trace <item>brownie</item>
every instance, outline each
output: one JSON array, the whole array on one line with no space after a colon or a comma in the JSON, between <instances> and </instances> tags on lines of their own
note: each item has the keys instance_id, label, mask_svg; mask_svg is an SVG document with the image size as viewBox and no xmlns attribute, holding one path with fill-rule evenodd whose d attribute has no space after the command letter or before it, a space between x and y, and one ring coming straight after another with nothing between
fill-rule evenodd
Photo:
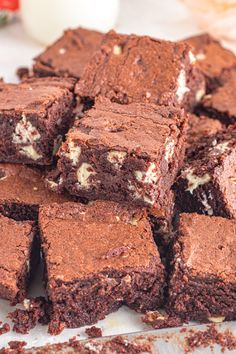
<instances>
[{"instance_id":1,"label":"brownie","mask_svg":"<svg viewBox=\"0 0 236 354\"><path fill-rule=\"evenodd\" d=\"M219 132L225 128L225 125L218 120L210 117L201 115L202 116L198 116L194 114L190 114L189 117L189 126L187 136L187 144L188 150L191 149L195 149L195 145L201 138L213 135Z\"/></svg>"},{"instance_id":2,"label":"brownie","mask_svg":"<svg viewBox=\"0 0 236 354\"><path fill-rule=\"evenodd\" d=\"M128 206L106 201L97 201L86 205L77 203L53 204L41 207L39 217L42 245L46 271L47 295L52 304L52 312L49 330L52 334L56 334L64 327L77 327L92 324L103 318L109 313L116 310L123 304L141 312L150 309L157 309L163 302L163 290L165 282L164 267L161 263L159 253L152 236L151 227L144 209L134 209Z\"/></svg>"},{"instance_id":3,"label":"brownie","mask_svg":"<svg viewBox=\"0 0 236 354\"><path fill-rule=\"evenodd\" d=\"M204 321L220 322L224 320L231 320L236 318L236 240L235 236L236 224L236 220L230 220L219 217L201 215L195 214L182 214L179 221L178 236L173 248L172 271L169 290L169 301L168 305L169 311L183 318Z\"/></svg>"},{"instance_id":4,"label":"brownie","mask_svg":"<svg viewBox=\"0 0 236 354\"><path fill-rule=\"evenodd\" d=\"M80 80L76 86L76 92L78 95L78 100L91 100L100 95L105 96L113 101L124 104L135 102L153 103L169 105L171 104L182 105L190 107L202 96L205 86L203 78L194 65L194 59L189 47L185 44L154 39L147 36L125 35L118 34L114 31L110 31L104 36L101 47L94 55L86 67Z\"/></svg>"},{"instance_id":5,"label":"brownie","mask_svg":"<svg viewBox=\"0 0 236 354\"><path fill-rule=\"evenodd\" d=\"M37 239L36 229L33 222L27 221L15 221L0 214L0 296L1 298L10 300L13 304L22 301L25 297L29 280L35 269L35 265L37 264L39 253L39 249L36 247Z\"/></svg>"},{"instance_id":6,"label":"brownie","mask_svg":"<svg viewBox=\"0 0 236 354\"><path fill-rule=\"evenodd\" d=\"M62 137L68 129L72 121L72 110L74 106L73 88L75 83L74 79L52 78L50 79L44 78L42 79L32 79L20 84L10 84L0 83L0 162L26 163L29 164L46 165L50 164L59 146Z\"/></svg>"},{"instance_id":7,"label":"brownie","mask_svg":"<svg viewBox=\"0 0 236 354\"><path fill-rule=\"evenodd\" d=\"M224 80L221 85L215 91L210 94L206 95L202 101L200 106L197 109L197 111L209 116L215 118L219 120L223 123L228 125L231 124L236 123L236 70L232 70L229 75L223 75Z\"/></svg>"},{"instance_id":8,"label":"brownie","mask_svg":"<svg viewBox=\"0 0 236 354\"><path fill-rule=\"evenodd\" d=\"M196 65L199 70L203 73L206 80L207 88L207 92L213 91L220 83L222 74L236 67L236 57L233 52L225 48L216 40L208 34L204 33L205 34L197 35L183 40L192 47L192 51L196 59Z\"/></svg>"},{"instance_id":9,"label":"brownie","mask_svg":"<svg viewBox=\"0 0 236 354\"><path fill-rule=\"evenodd\" d=\"M73 195L86 198L90 200L99 199L107 199L117 201L130 201L134 204L151 207L158 210L162 209L171 187L183 159L185 133L187 126L187 116L183 110L178 108L138 103L123 105L111 102L107 99L98 99L94 108L88 111L81 120L77 120L74 126L69 132L66 139L59 152L60 158L58 164L58 168L62 175L62 185Z\"/></svg>"},{"instance_id":10,"label":"brownie","mask_svg":"<svg viewBox=\"0 0 236 354\"><path fill-rule=\"evenodd\" d=\"M236 189L235 171L236 167L236 129L229 128L217 134L201 140L196 147L195 152L186 162L174 186L177 196L176 201L180 210L186 212L196 212L210 215L221 216L229 218L236 218L236 201L235 197Z\"/></svg>"},{"instance_id":11,"label":"brownie","mask_svg":"<svg viewBox=\"0 0 236 354\"><path fill-rule=\"evenodd\" d=\"M16 164L0 163L0 213L16 220L37 220L39 205L53 203L53 202L62 203L70 200L69 195L59 195L47 189L44 180L44 172L41 171L35 168L28 167L24 165Z\"/></svg>"},{"instance_id":12,"label":"brownie","mask_svg":"<svg viewBox=\"0 0 236 354\"><path fill-rule=\"evenodd\" d=\"M42 77L43 76L56 76L73 77L79 79L86 65L95 51L99 48L103 35L104 34L98 32L81 28L71 29L65 31L61 38L51 45L42 53L34 59L34 64L33 69L34 75Z\"/></svg>"}]
</instances>

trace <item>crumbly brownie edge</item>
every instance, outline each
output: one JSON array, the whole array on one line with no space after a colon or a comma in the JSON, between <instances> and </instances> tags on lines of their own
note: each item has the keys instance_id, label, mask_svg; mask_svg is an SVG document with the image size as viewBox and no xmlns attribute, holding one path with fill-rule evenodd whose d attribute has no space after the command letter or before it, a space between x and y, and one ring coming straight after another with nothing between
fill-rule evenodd
<instances>
[{"instance_id":1,"label":"crumbly brownie edge","mask_svg":"<svg viewBox=\"0 0 236 354\"><path fill-rule=\"evenodd\" d=\"M14 133L16 126L20 121L18 113L14 112L15 120L15 125L3 128L5 133L2 137L0 149L0 159L2 162L21 163L26 163L43 165L47 165L52 163L53 156L56 149L56 146L59 136L64 136L72 123L73 118L74 98L72 93L68 90L64 89L64 94L50 105L47 110L47 117L43 122L32 116L23 117L25 115L21 115L22 123L24 118L35 128L39 135L40 139L27 146L26 154L20 153L20 150L26 146L24 145L15 146L15 145L12 141L12 136ZM56 125L59 118L61 121L60 125ZM5 114L10 117L12 113Z\"/></svg>"},{"instance_id":2,"label":"crumbly brownie edge","mask_svg":"<svg viewBox=\"0 0 236 354\"><path fill-rule=\"evenodd\" d=\"M169 287L169 295L167 307L168 312L187 320L195 320L204 322L207 321L228 320L232 320L236 318L236 307L235 303L236 293L236 284L227 283L217 277L205 275L206 277L199 276L199 277L191 275L191 270L187 269L183 263L179 262L171 276Z\"/></svg>"},{"instance_id":3,"label":"crumbly brownie edge","mask_svg":"<svg viewBox=\"0 0 236 354\"><path fill-rule=\"evenodd\" d=\"M34 204L30 205L26 204L8 201L3 201L5 202L0 203L0 214L13 219L17 221L21 221L28 220L37 221L38 217L38 214L39 206Z\"/></svg>"},{"instance_id":4,"label":"crumbly brownie edge","mask_svg":"<svg viewBox=\"0 0 236 354\"><path fill-rule=\"evenodd\" d=\"M156 309L163 304L163 294L165 281L164 272L164 267L160 264L151 271L139 270L132 270L121 272L109 269L108 271L94 275L89 278L82 280L76 280L69 284L58 281L51 280L47 287L48 296L52 303L52 317L49 330L52 334L56 334L62 323L67 327L78 327L93 324L102 319L109 313L117 310L121 305L125 304L139 312L143 312Z\"/></svg>"}]
</instances>

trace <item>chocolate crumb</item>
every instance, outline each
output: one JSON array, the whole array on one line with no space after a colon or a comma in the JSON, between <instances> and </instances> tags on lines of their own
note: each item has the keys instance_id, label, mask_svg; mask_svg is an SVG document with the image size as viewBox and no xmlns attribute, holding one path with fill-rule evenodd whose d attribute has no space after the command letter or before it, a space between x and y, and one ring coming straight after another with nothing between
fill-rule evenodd
<instances>
[{"instance_id":1,"label":"chocolate crumb","mask_svg":"<svg viewBox=\"0 0 236 354\"><path fill-rule=\"evenodd\" d=\"M211 324L213 325L208 325L206 330L200 331L189 330L190 334L185 340L185 353L190 353L197 348L201 347L206 348L206 347L210 347L212 348L217 343L220 347L221 345L221 350L223 353L226 349L232 351L232 350L236 350L236 336L228 329L227 329L223 332L219 332L215 324Z\"/></svg>"},{"instance_id":2,"label":"chocolate crumb","mask_svg":"<svg viewBox=\"0 0 236 354\"><path fill-rule=\"evenodd\" d=\"M97 326L93 326L91 327L86 329L85 332L88 336L90 338L102 337L102 332L101 328L95 327Z\"/></svg>"},{"instance_id":3,"label":"chocolate crumb","mask_svg":"<svg viewBox=\"0 0 236 354\"><path fill-rule=\"evenodd\" d=\"M19 67L16 72L17 77L21 80L29 78L31 76L30 73L29 68L25 67Z\"/></svg>"},{"instance_id":4,"label":"chocolate crumb","mask_svg":"<svg viewBox=\"0 0 236 354\"><path fill-rule=\"evenodd\" d=\"M10 331L10 327L8 323L4 323L0 328L0 335L2 335ZM2 322L1 323L2 325Z\"/></svg>"},{"instance_id":5,"label":"chocolate crumb","mask_svg":"<svg viewBox=\"0 0 236 354\"><path fill-rule=\"evenodd\" d=\"M182 326L183 324L183 319L177 318L179 317L169 315L165 315L161 313L158 311L149 311L142 317L142 321L147 324L151 325L154 329L158 329L171 327L175 327Z\"/></svg>"},{"instance_id":6,"label":"chocolate crumb","mask_svg":"<svg viewBox=\"0 0 236 354\"><path fill-rule=\"evenodd\" d=\"M45 325L49 323L50 306L44 297L36 297L36 298L25 301L25 305L26 309L25 310L17 309L13 312L7 316L11 319L14 324L13 327L13 331L18 332L16 333L26 334L39 323Z\"/></svg>"}]
</instances>

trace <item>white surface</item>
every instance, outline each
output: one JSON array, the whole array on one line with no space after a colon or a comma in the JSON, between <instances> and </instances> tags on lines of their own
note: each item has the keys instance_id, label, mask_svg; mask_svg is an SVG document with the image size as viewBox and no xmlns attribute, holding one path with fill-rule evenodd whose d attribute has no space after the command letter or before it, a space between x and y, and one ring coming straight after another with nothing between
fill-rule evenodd
<instances>
[{"instance_id":1,"label":"white surface","mask_svg":"<svg viewBox=\"0 0 236 354\"><path fill-rule=\"evenodd\" d=\"M121 3L121 13L116 28L118 31L130 33L147 34L161 38L175 40L199 32L191 17L179 1L175 0L123 0ZM20 66L30 66L32 58L44 49L39 45L31 40L24 32L20 23L16 22L0 30L0 74L5 80L10 82L17 80L15 74L16 68ZM140 321L140 316L136 313L125 308L121 308L118 312L107 316L106 320L100 322L98 326L102 328L104 335L133 332L149 328ZM28 342L28 346L39 345L64 341L79 333L83 339L84 329L65 330L60 336L54 337L47 335L47 327L38 326L26 336L16 334L12 332L0 336L0 348L5 345L11 340L24 340ZM3 321L8 312L12 310L6 301L0 301L0 320ZM38 295L38 290L33 293Z\"/></svg>"},{"instance_id":2,"label":"white surface","mask_svg":"<svg viewBox=\"0 0 236 354\"><path fill-rule=\"evenodd\" d=\"M31 37L44 44L49 44L57 39L62 34L64 27L75 27L79 26L86 27L106 32L116 23L119 9L119 0L49 0L21 0L21 13L25 28L27 32ZM105 11L99 11L102 7Z\"/></svg>"}]
</instances>

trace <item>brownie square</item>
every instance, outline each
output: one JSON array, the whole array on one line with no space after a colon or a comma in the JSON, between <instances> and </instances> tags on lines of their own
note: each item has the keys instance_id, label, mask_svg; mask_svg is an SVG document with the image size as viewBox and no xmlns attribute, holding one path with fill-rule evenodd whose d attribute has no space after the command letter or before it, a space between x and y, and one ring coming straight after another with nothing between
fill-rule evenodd
<instances>
[{"instance_id":1,"label":"brownie square","mask_svg":"<svg viewBox=\"0 0 236 354\"><path fill-rule=\"evenodd\" d=\"M225 125L218 120L204 115L198 116L194 114L190 114L189 117L189 125L187 135L187 152L186 154L187 156L195 152L196 145L197 145L199 140L205 137L214 135L216 134L225 128Z\"/></svg>"},{"instance_id":2,"label":"brownie square","mask_svg":"<svg viewBox=\"0 0 236 354\"><path fill-rule=\"evenodd\" d=\"M128 206L117 204L113 202L98 201L86 205L75 203L66 203L62 206L57 204L41 207L39 219L47 283L47 295L52 304L52 314L49 329L53 335L64 326L69 327L76 327L91 324L103 318L109 313L116 310L124 304L138 311L157 308L162 304L165 279L163 266L160 260L160 256L152 237L151 228L145 210L133 209Z\"/></svg>"},{"instance_id":3,"label":"brownie square","mask_svg":"<svg viewBox=\"0 0 236 354\"><path fill-rule=\"evenodd\" d=\"M171 104L187 106L190 107L202 96L205 88L205 84L202 75L195 68L193 63L194 59L187 44L177 43L154 39L146 36L126 35L120 35L113 31L109 31L104 37L101 47L92 58L85 69L81 79L76 87L76 92L81 100L87 99L91 100L100 95L107 97L111 100L120 103L125 104L133 102L142 102L162 104L167 105Z\"/></svg>"},{"instance_id":4,"label":"brownie square","mask_svg":"<svg viewBox=\"0 0 236 354\"><path fill-rule=\"evenodd\" d=\"M221 85L212 93L205 96L200 105L197 109L197 111L209 116L215 118L219 120L223 123L228 125L231 124L236 123L236 70L232 70L229 74L223 76L223 80Z\"/></svg>"},{"instance_id":5,"label":"brownie square","mask_svg":"<svg viewBox=\"0 0 236 354\"><path fill-rule=\"evenodd\" d=\"M211 215L221 216L229 218L236 218L236 182L235 178L236 166L236 130L229 128L221 132L216 135L200 140L197 145L195 150L186 162L174 186L177 196L176 201L179 209L185 212L196 212Z\"/></svg>"},{"instance_id":6,"label":"brownie square","mask_svg":"<svg viewBox=\"0 0 236 354\"><path fill-rule=\"evenodd\" d=\"M68 129L72 120L72 110L74 106L73 88L75 83L74 79L68 79L53 78L49 79L32 79L20 84L10 84L0 83L0 161L5 162L22 163L44 165L50 164L57 149L63 135Z\"/></svg>"},{"instance_id":7,"label":"brownie square","mask_svg":"<svg viewBox=\"0 0 236 354\"><path fill-rule=\"evenodd\" d=\"M183 159L185 133L187 126L187 116L182 109L171 107L133 103L128 105L123 105L112 103L107 99L99 99L94 108L86 112L85 116L74 125L67 135L67 139L59 151L60 158L58 164L59 170L62 174L62 185L73 195L83 197L90 200L99 199L107 199L117 201L128 201L141 206L147 206L160 210L168 197L168 193Z\"/></svg>"},{"instance_id":8,"label":"brownie square","mask_svg":"<svg viewBox=\"0 0 236 354\"><path fill-rule=\"evenodd\" d=\"M188 319L204 321L209 320L213 322L220 322L224 320L231 320L236 318L236 239L235 235L236 225L236 220L230 220L219 217L212 217L195 214L182 214L179 221L178 236L173 249L172 270L170 281L168 309L176 315Z\"/></svg>"},{"instance_id":9,"label":"brownie square","mask_svg":"<svg viewBox=\"0 0 236 354\"><path fill-rule=\"evenodd\" d=\"M58 76L80 78L85 66L91 58L95 50L99 48L103 35L104 34L98 32L81 28L73 29L66 30L62 36L53 44L46 48L46 50L34 59L33 73L37 76Z\"/></svg>"},{"instance_id":10,"label":"brownie square","mask_svg":"<svg viewBox=\"0 0 236 354\"><path fill-rule=\"evenodd\" d=\"M26 292L29 280L34 271L34 269L39 257L39 250L37 247L37 240L36 229L33 223L28 221L18 222L12 219L0 215L0 296L1 298L10 300L13 304L22 301L26 296Z\"/></svg>"},{"instance_id":11,"label":"brownie square","mask_svg":"<svg viewBox=\"0 0 236 354\"><path fill-rule=\"evenodd\" d=\"M203 73L206 80L207 88L207 92L213 91L221 82L221 76L226 72L236 67L236 57L233 52L225 48L216 40L207 33L195 36L183 40L192 47L192 51L196 59L196 67Z\"/></svg>"},{"instance_id":12,"label":"brownie square","mask_svg":"<svg viewBox=\"0 0 236 354\"><path fill-rule=\"evenodd\" d=\"M54 193L46 188L44 179L46 174L38 169L29 167L24 165L16 164L0 163L0 213L16 220L38 220L38 213L39 205L52 203L54 202L61 203L72 200L69 195L61 195ZM53 183L52 181L47 183Z\"/></svg>"}]
</instances>

